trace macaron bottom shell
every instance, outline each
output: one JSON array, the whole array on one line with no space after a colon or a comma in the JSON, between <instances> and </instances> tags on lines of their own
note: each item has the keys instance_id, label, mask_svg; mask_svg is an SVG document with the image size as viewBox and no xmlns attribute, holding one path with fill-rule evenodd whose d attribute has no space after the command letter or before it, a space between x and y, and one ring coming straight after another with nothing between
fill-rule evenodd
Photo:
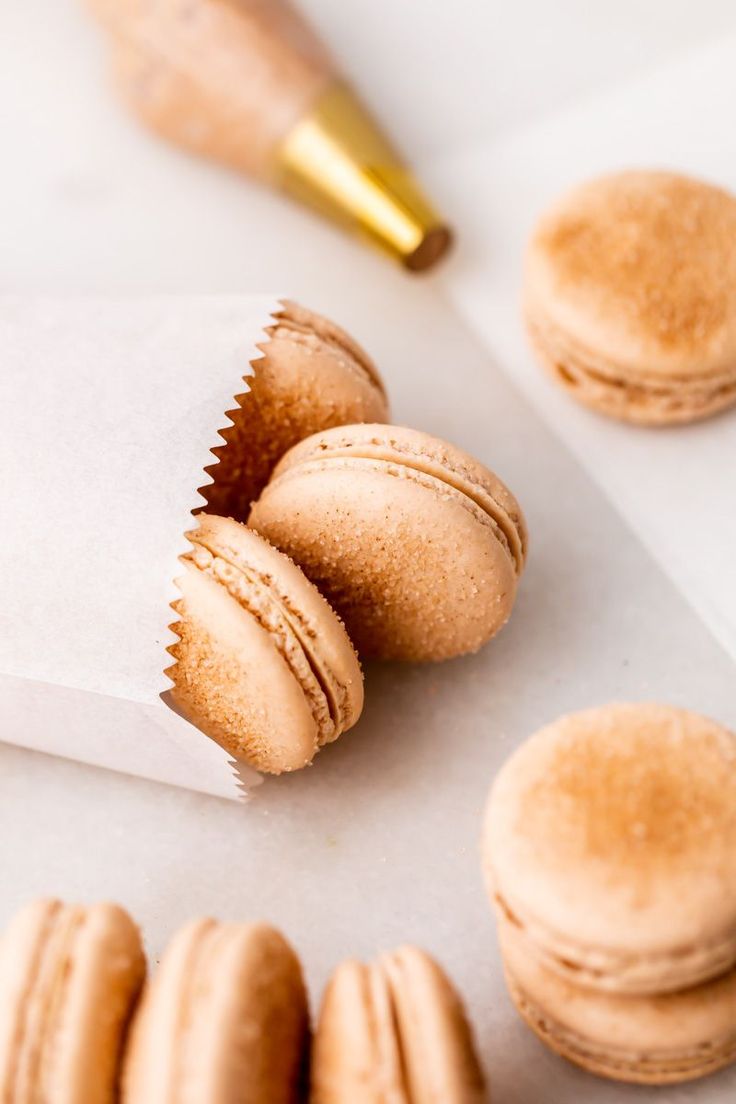
<instances>
[{"instance_id":1,"label":"macaron bottom shell","mask_svg":"<svg viewBox=\"0 0 736 1104\"><path fill-rule=\"evenodd\" d=\"M653 1085L672 1084L703 1077L726 1066L736 1059L736 970L698 986L678 992L644 996L598 992L560 977L537 960L534 949L510 925L501 923L500 938L507 986L513 1002L522 1019L550 1049L591 1073L614 1080Z\"/></svg>"},{"instance_id":2,"label":"macaron bottom shell","mask_svg":"<svg viewBox=\"0 0 736 1104\"><path fill-rule=\"evenodd\" d=\"M533 1003L517 983L512 975L506 972L508 990L519 1014L530 1029L555 1053L588 1072L607 1079L643 1085L658 1085L675 1084L698 1079L719 1071L736 1060L736 1040L727 1040L719 1046L706 1043L676 1055L662 1053L645 1056L635 1050L618 1052L598 1047L582 1036L568 1030L545 1011Z\"/></svg>"},{"instance_id":3,"label":"macaron bottom shell","mask_svg":"<svg viewBox=\"0 0 736 1104\"><path fill-rule=\"evenodd\" d=\"M526 327L530 342L540 364L551 378L585 407L612 418L650 427L690 423L713 416L736 403L736 364L733 373L707 378L680 379L675 382L655 377L648 379L643 375L629 378L624 370L581 348L528 307L526 314Z\"/></svg>"}]
</instances>

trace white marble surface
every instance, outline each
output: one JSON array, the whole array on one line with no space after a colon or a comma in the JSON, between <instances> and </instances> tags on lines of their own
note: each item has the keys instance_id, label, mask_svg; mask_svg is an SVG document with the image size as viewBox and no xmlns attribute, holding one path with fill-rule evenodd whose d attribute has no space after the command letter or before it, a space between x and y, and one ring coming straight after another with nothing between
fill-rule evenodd
<instances>
[{"instance_id":1,"label":"white marble surface","mask_svg":"<svg viewBox=\"0 0 736 1104\"><path fill-rule=\"evenodd\" d=\"M100 45L71 0L30 0L0 8L0 124L5 141L0 193L0 287L4 290L286 290L352 326L380 362L395 398L395 414L473 448L509 480L528 512L535 542L518 609L507 630L480 656L431 669L369 671L369 708L360 729L328 751L310 772L266 784L248 809L0 745L0 830L3 846L0 921L33 893L117 898L143 922L154 957L174 926L194 913L266 917L282 924L305 958L316 995L334 961L412 938L438 953L467 993L498 1102L663 1100L663 1096L595 1082L548 1055L519 1024L505 997L478 871L476 840L481 807L491 775L515 741L553 714L606 697L662 697L713 712L734 723L731 663L578 466L556 442L458 320L433 280L411 281L277 199L156 144L120 115L101 82ZM309 7L414 156L496 136L721 31L735 19L724 0L585 3L581 0L523 0L500 11L480 0L464 0L437 11L419 0L399 4L310 0ZM736 1077L728 1073L697 1086L666 1092L667 1101L724 1102L734 1096Z\"/></svg>"}]
</instances>

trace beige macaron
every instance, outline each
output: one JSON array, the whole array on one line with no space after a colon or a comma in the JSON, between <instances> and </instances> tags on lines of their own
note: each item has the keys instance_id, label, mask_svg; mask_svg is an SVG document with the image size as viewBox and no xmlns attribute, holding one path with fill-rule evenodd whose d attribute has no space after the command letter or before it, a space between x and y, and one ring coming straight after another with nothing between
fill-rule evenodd
<instances>
[{"instance_id":1,"label":"beige macaron","mask_svg":"<svg viewBox=\"0 0 736 1104\"><path fill-rule=\"evenodd\" d=\"M389 420L388 398L380 375L369 355L344 331L324 317L286 300L266 332L267 338L260 347L263 355L251 364L251 374L246 376L249 392L239 397L240 407L230 413L234 424L221 433L227 444L212 450L220 461L208 469L215 483L202 489L208 512L246 521L251 504L257 498L278 459L292 446L317 431L341 424Z\"/></svg>"},{"instance_id":2,"label":"beige macaron","mask_svg":"<svg viewBox=\"0 0 736 1104\"><path fill-rule=\"evenodd\" d=\"M541 361L567 392L589 407L629 422L657 425L692 421L715 413L736 402L736 198L713 185L669 172L631 171L610 175L579 186L559 200L540 220L527 252L524 299L528 330Z\"/></svg>"},{"instance_id":3,"label":"beige macaron","mask_svg":"<svg viewBox=\"0 0 736 1104\"><path fill-rule=\"evenodd\" d=\"M487 1099L471 1031L459 998L443 971L429 956L413 947L404 947L370 965L348 960L337 969L325 992L313 1047L310 1104L463 1104L480 1104Z\"/></svg>"},{"instance_id":4,"label":"beige macaron","mask_svg":"<svg viewBox=\"0 0 736 1104\"><path fill-rule=\"evenodd\" d=\"M207 919L190 923L174 937L147 989L135 1018L126 1055L123 1082L122 1104L161 1104L165 1101L206 1101L215 1104L298 1104L302 1099L304 1066L308 1044L308 1007L300 964L291 947L277 931L263 924L223 924Z\"/></svg>"},{"instance_id":5,"label":"beige macaron","mask_svg":"<svg viewBox=\"0 0 736 1104\"><path fill-rule=\"evenodd\" d=\"M252 512L248 523L293 558L323 592L344 620L357 649L368 656L414 661L441 660L477 650L501 628L510 616L526 554L526 527L519 504L500 479L471 456L449 443L412 429L383 425L339 427L310 437L285 455Z\"/></svg>"},{"instance_id":6,"label":"beige macaron","mask_svg":"<svg viewBox=\"0 0 736 1104\"><path fill-rule=\"evenodd\" d=\"M25 907L12 921L0 940L0 1099L5 1104L116 1104L122 1052L129 1018L145 977L145 961L137 928L123 910L109 903L87 907L66 905L56 900L42 900Z\"/></svg>"},{"instance_id":7,"label":"beige macaron","mask_svg":"<svg viewBox=\"0 0 736 1104\"><path fill-rule=\"evenodd\" d=\"M491 790L483 837L484 870L502 930L502 946L514 1000L541 1036L575 1060L616 1077L617 1062L625 1060L626 1079L654 1080L658 1070L668 1080L697 1076L733 1058L736 1033L723 1030L736 986L736 736L709 719L683 709L653 704L614 704L565 716L534 735L505 763ZM674 1035L657 1039L648 1025L664 1024L695 1008L693 1022ZM590 1031L585 1030L585 1004L590 994ZM713 1004L712 1040L705 1011ZM642 1024L641 1047L635 1047L637 1022ZM554 1025L572 1033L566 1044ZM637 1053L636 1061L621 1057L630 1050Z\"/></svg>"},{"instance_id":8,"label":"beige macaron","mask_svg":"<svg viewBox=\"0 0 736 1104\"><path fill-rule=\"evenodd\" d=\"M176 708L235 757L271 774L308 766L321 746L334 740L357 721L363 707L363 680L358 659L340 620L316 589L290 560L254 532L234 520L200 514L197 528L188 534L192 549L183 558L184 572L177 581L182 597L173 604L180 620L172 627L180 639L168 649L176 662L166 671L174 685L169 695Z\"/></svg>"},{"instance_id":9,"label":"beige macaron","mask_svg":"<svg viewBox=\"0 0 736 1104\"><path fill-rule=\"evenodd\" d=\"M644 1084L663 1084L680 1082L708 1075L736 1060L736 968L703 984L675 992L637 996L591 990L559 975L531 950L522 930L502 919L499 932L508 987L515 1006L526 1023L552 1050L592 1073L613 1079Z\"/></svg>"}]
</instances>

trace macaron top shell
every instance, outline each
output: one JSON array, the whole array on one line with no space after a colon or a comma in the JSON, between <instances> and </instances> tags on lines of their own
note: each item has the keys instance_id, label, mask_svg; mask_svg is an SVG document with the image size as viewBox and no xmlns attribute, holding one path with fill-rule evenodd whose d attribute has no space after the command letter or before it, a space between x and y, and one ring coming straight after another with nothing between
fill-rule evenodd
<instances>
[{"instance_id":1,"label":"macaron top shell","mask_svg":"<svg viewBox=\"0 0 736 1104\"><path fill-rule=\"evenodd\" d=\"M263 355L253 362L246 377L249 391L240 397L240 408L229 412L234 424L221 433L227 443L212 450L219 461L208 469L215 483L202 489L209 512L246 520L251 505L265 485L276 462L289 448L317 431L341 424L389 419L388 399L379 371L367 353L345 331L327 319L293 302L284 301L259 348Z\"/></svg>"},{"instance_id":2,"label":"macaron top shell","mask_svg":"<svg viewBox=\"0 0 736 1104\"><path fill-rule=\"evenodd\" d=\"M126 913L115 905L69 906L55 900L40 900L26 907L13 920L0 940L0 1099L11 1104L33 1104L44 1099L59 1104L115 1104L121 1056L128 1019L144 979L145 963L139 932Z\"/></svg>"},{"instance_id":3,"label":"macaron top shell","mask_svg":"<svg viewBox=\"0 0 736 1104\"><path fill-rule=\"evenodd\" d=\"M630 992L661 992L692 985L729 969L736 961L736 737L716 723L689 711L659 705L614 704L566 716L538 732L507 761L491 789L484 830L484 864L490 889L504 917L520 927L550 967L595 986Z\"/></svg>"},{"instance_id":4,"label":"macaron top shell","mask_svg":"<svg viewBox=\"0 0 736 1104\"><path fill-rule=\"evenodd\" d=\"M248 523L293 557L339 611L359 651L378 657L415 660L442 659L479 648L508 620L526 555L526 526L518 503L499 478L464 451L412 428L378 425L361 425L331 429L301 442L283 458L251 514Z\"/></svg>"},{"instance_id":5,"label":"macaron top shell","mask_svg":"<svg viewBox=\"0 0 736 1104\"><path fill-rule=\"evenodd\" d=\"M668 172L628 171L594 180L570 191L541 218L527 253L525 289L528 313L540 324L558 329L588 360L598 354L624 371L650 379L707 377L736 371L736 197L701 181Z\"/></svg>"},{"instance_id":6,"label":"macaron top shell","mask_svg":"<svg viewBox=\"0 0 736 1104\"><path fill-rule=\"evenodd\" d=\"M199 515L199 527L188 534L193 550L183 557L185 572L179 582L183 598L175 606L181 619L174 628L181 638L170 650L176 662L167 672L175 685L171 696L190 719L239 758L262 770L276 772L304 767L324 744L335 739L358 719L363 706L363 682L358 659L341 623L319 593L291 561L248 528L230 519Z\"/></svg>"},{"instance_id":7,"label":"macaron top shell","mask_svg":"<svg viewBox=\"0 0 736 1104\"><path fill-rule=\"evenodd\" d=\"M311 1104L397 1104L481 1104L486 1098L483 1078L475 1052L472 1036L460 1000L440 967L427 955L413 947L403 947L368 966L351 960L340 965L326 990L315 1040L312 1067Z\"/></svg>"},{"instance_id":8,"label":"macaron top shell","mask_svg":"<svg viewBox=\"0 0 736 1104\"><path fill-rule=\"evenodd\" d=\"M202 1101L245 1104L297 1104L301 1099L302 1072L308 1035L307 1000L300 965L292 949L279 933L265 924L238 925L200 919L188 925L174 937L146 991L132 1029L124 1070L123 1104L198 1104Z\"/></svg>"}]
</instances>

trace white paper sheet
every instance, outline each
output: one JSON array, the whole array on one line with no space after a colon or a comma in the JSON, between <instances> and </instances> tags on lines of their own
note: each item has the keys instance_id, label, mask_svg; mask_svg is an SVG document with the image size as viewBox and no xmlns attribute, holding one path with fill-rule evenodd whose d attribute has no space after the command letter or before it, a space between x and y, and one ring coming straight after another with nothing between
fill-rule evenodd
<instances>
[{"instance_id":1,"label":"white paper sheet","mask_svg":"<svg viewBox=\"0 0 736 1104\"><path fill-rule=\"evenodd\" d=\"M531 354L521 327L519 307L522 257L526 240L540 211L565 188L588 177L625 166L668 167L700 175L736 192L736 128L732 119L736 97L736 35L732 35L662 69L495 144L474 148L428 168L448 207L461 214L460 239L465 245L441 278L453 302L546 421L567 444L736 662L736 411L699 424L673 429L634 429L582 409L543 375Z\"/></svg>"},{"instance_id":2,"label":"white paper sheet","mask_svg":"<svg viewBox=\"0 0 736 1104\"><path fill-rule=\"evenodd\" d=\"M15 743L235 799L240 791L226 754L162 703L159 696L171 685L165 675L176 574L193 508L203 502L196 489L211 480L203 473L238 394L277 301L263 296L126 299L7 299L0 301L0 447L5 535L0 547L0 735Z\"/></svg>"}]
</instances>

